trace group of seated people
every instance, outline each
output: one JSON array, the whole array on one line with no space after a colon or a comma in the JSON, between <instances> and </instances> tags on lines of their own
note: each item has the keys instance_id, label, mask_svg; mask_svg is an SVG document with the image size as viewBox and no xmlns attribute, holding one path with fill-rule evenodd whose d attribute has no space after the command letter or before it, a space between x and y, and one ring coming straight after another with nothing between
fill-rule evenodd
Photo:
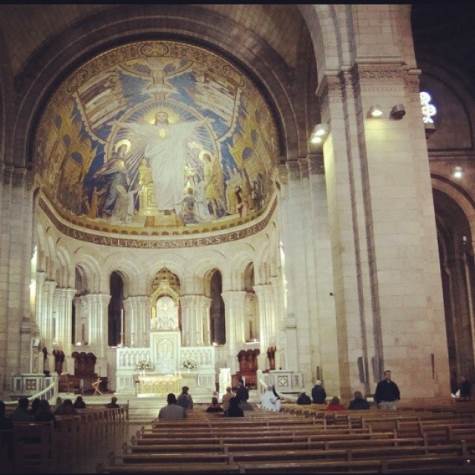
<instances>
[{"instance_id":1,"label":"group of seated people","mask_svg":"<svg viewBox=\"0 0 475 475\"><path fill-rule=\"evenodd\" d=\"M340 402L339 397L333 397L327 405L325 409L329 411L347 410L364 410L370 408L369 402L365 399L363 395L359 390L354 393L354 398L346 409ZM308 395L304 392L302 392L297 399L296 403L300 405L309 405L313 402ZM319 404L325 404L323 402Z\"/></svg>"},{"instance_id":2,"label":"group of seated people","mask_svg":"<svg viewBox=\"0 0 475 475\"><path fill-rule=\"evenodd\" d=\"M232 388L228 387L222 399L222 403L220 404L217 397L213 395L211 404L205 411L209 413L222 413L224 417L244 417L244 410L253 410L252 406L248 403L249 395L247 388L241 380L234 393ZM188 411L193 409L193 400L189 392L189 387L183 386L181 394L177 397L172 393L168 394L167 399L167 406L161 408L158 415L158 419L169 420L185 419Z\"/></svg>"},{"instance_id":3,"label":"group of seated people","mask_svg":"<svg viewBox=\"0 0 475 475\"><path fill-rule=\"evenodd\" d=\"M57 397L55 406L51 406L47 400L43 400L36 398L31 402L31 408L29 398L23 397L18 400L17 406L8 418L6 415L5 410L6 407L3 401L0 401L0 429L6 429L11 428L13 422L32 422L36 421L41 422L55 421L55 416L60 415L76 415L78 409L86 409L86 404L81 396L78 396L74 402L70 399L62 399ZM112 397L111 402L106 405L107 408L118 408L117 397Z\"/></svg>"},{"instance_id":4,"label":"group of seated people","mask_svg":"<svg viewBox=\"0 0 475 475\"><path fill-rule=\"evenodd\" d=\"M52 407L47 400L41 400L37 398L33 400L30 408L30 401L25 397L20 398L15 409L8 419L5 414L5 404L0 401L0 407L2 407L3 419L7 419L11 422L30 422L35 421L42 422L55 421L55 415L72 415L77 414L76 409L84 409L86 406L81 396L78 396L74 403L69 399L62 400L58 397L56 401L56 405Z\"/></svg>"}]
</instances>

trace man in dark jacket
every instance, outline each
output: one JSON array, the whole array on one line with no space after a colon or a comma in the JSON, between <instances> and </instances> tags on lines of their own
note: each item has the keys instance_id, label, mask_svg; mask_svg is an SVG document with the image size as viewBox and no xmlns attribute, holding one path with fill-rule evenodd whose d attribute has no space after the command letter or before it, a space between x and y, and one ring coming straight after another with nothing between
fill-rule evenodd
<instances>
[{"instance_id":1,"label":"man in dark jacket","mask_svg":"<svg viewBox=\"0 0 475 475\"><path fill-rule=\"evenodd\" d=\"M384 373L384 379L378 383L374 397L374 399L378 405L380 409L392 410L396 410L396 401L400 400L400 392L398 387L396 383L391 380L391 371L387 370Z\"/></svg>"},{"instance_id":2,"label":"man in dark jacket","mask_svg":"<svg viewBox=\"0 0 475 475\"><path fill-rule=\"evenodd\" d=\"M351 410L365 410L369 409L369 404L360 391L356 391L354 394L354 398L350 403L348 409Z\"/></svg>"},{"instance_id":3,"label":"man in dark jacket","mask_svg":"<svg viewBox=\"0 0 475 475\"><path fill-rule=\"evenodd\" d=\"M314 403L319 404L325 404L326 402L326 392L322 385L322 382L319 380L317 380L315 385L312 390L312 398Z\"/></svg>"}]
</instances>

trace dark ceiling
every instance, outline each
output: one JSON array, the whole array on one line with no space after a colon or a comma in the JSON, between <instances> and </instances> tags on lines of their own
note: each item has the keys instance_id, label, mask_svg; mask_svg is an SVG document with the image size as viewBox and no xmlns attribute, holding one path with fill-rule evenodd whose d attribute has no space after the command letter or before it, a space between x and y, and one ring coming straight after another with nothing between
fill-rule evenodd
<instances>
[{"instance_id":1,"label":"dark ceiling","mask_svg":"<svg viewBox=\"0 0 475 475\"><path fill-rule=\"evenodd\" d=\"M419 62L421 58L429 55L439 63L455 66L464 73L472 84L472 91L475 96L475 1L470 2L445 2L437 3L415 2L412 7L412 24L416 57Z\"/></svg>"}]
</instances>

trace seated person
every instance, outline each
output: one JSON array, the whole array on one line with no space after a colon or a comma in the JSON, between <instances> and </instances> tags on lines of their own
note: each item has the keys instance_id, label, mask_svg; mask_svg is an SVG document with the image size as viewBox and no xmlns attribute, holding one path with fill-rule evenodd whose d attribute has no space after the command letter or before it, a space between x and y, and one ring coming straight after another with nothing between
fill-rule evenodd
<instances>
[{"instance_id":1,"label":"seated person","mask_svg":"<svg viewBox=\"0 0 475 475\"><path fill-rule=\"evenodd\" d=\"M6 407L3 401L0 401L0 430L8 430L13 428L13 424L10 418L6 417L6 415L5 411Z\"/></svg>"},{"instance_id":2,"label":"seated person","mask_svg":"<svg viewBox=\"0 0 475 475\"><path fill-rule=\"evenodd\" d=\"M229 402L235 395L233 392L231 387L227 387L226 389L226 393L223 396L222 401L222 405L225 415L229 407Z\"/></svg>"},{"instance_id":3,"label":"seated person","mask_svg":"<svg viewBox=\"0 0 475 475\"><path fill-rule=\"evenodd\" d=\"M38 398L35 398L32 402L31 409L29 410L29 414L33 416L35 415L39 407L40 401L42 401Z\"/></svg>"},{"instance_id":4,"label":"seated person","mask_svg":"<svg viewBox=\"0 0 475 475\"><path fill-rule=\"evenodd\" d=\"M354 394L354 398L350 403L348 409L351 410L365 410L370 409L369 404L360 391L356 391Z\"/></svg>"},{"instance_id":5,"label":"seated person","mask_svg":"<svg viewBox=\"0 0 475 475\"><path fill-rule=\"evenodd\" d=\"M299 396L296 402L297 404L302 405L309 405L311 404L311 400L309 396L304 392L302 392Z\"/></svg>"},{"instance_id":6,"label":"seated person","mask_svg":"<svg viewBox=\"0 0 475 475\"><path fill-rule=\"evenodd\" d=\"M186 418L186 410L181 406L177 404L176 396L171 392L167 397L167 406L160 409L158 416L159 419L168 420L178 420Z\"/></svg>"},{"instance_id":7,"label":"seated person","mask_svg":"<svg viewBox=\"0 0 475 475\"><path fill-rule=\"evenodd\" d=\"M312 389L312 395L313 403L318 404L325 404L326 400L326 392L320 380L317 380L316 383Z\"/></svg>"},{"instance_id":8,"label":"seated person","mask_svg":"<svg viewBox=\"0 0 475 475\"><path fill-rule=\"evenodd\" d=\"M18 400L18 406L12 414L10 418L12 422L28 422L33 420L33 416L28 412L29 400L25 397L23 397Z\"/></svg>"},{"instance_id":9,"label":"seated person","mask_svg":"<svg viewBox=\"0 0 475 475\"><path fill-rule=\"evenodd\" d=\"M73 405L75 409L85 409L86 407L86 405L82 397L78 395Z\"/></svg>"},{"instance_id":10,"label":"seated person","mask_svg":"<svg viewBox=\"0 0 475 475\"><path fill-rule=\"evenodd\" d=\"M244 417L244 413L240 406L240 402L238 398L236 397L232 397L229 402L229 406L228 410L226 414L227 417Z\"/></svg>"},{"instance_id":11,"label":"seated person","mask_svg":"<svg viewBox=\"0 0 475 475\"><path fill-rule=\"evenodd\" d=\"M51 421L55 422L55 417L51 410L51 408L48 401L46 400L41 400L39 404L38 409L35 414L34 419L35 421L42 422L47 422Z\"/></svg>"},{"instance_id":12,"label":"seated person","mask_svg":"<svg viewBox=\"0 0 475 475\"><path fill-rule=\"evenodd\" d=\"M185 387L182 387L182 392L179 396L177 400L177 404L182 407L186 410L192 410L193 408L193 402L192 398L190 394L188 394L189 389L187 386L183 386Z\"/></svg>"},{"instance_id":13,"label":"seated person","mask_svg":"<svg viewBox=\"0 0 475 475\"><path fill-rule=\"evenodd\" d=\"M470 400L471 398L471 384L469 380L465 377L464 378L462 375L460 384L458 389L460 392L460 397L459 395L460 400Z\"/></svg>"},{"instance_id":14,"label":"seated person","mask_svg":"<svg viewBox=\"0 0 475 475\"><path fill-rule=\"evenodd\" d=\"M55 408L56 409L57 409L61 406L62 402L62 398L58 396L56 399Z\"/></svg>"},{"instance_id":15,"label":"seated person","mask_svg":"<svg viewBox=\"0 0 475 475\"><path fill-rule=\"evenodd\" d=\"M344 406L340 404L340 401L338 397L333 397L329 404L327 405L326 410L329 411L339 411L346 410Z\"/></svg>"},{"instance_id":16,"label":"seated person","mask_svg":"<svg viewBox=\"0 0 475 475\"><path fill-rule=\"evenodd\" d=\"M13 460L13 423L10 418L6 417L5 412L5 405L3 401L0 401L0 447L6 447L7 457L10 462ZM6 462L2 459L2 463Z\"/></svg>"},{"instance_id":17,"label":"seated person","mask_svg":"<svg viewBox=\"0 0 475 475\"><path fill-rule=\"evenodd\" d=\"M55 414L58 415L76 415L77 413L76 409L74 407L71 399L65 399L57 409L56 408Z\"/></svg>"},{"instance_id":18,"label":"seated person","mask_svg":"<svg viewBox=\"0 0 475 475\"><path fill-rule=\"evenodd\" d=\"M217 398L213 396L211 404L206 410L206 412L210 413L219 412L223 412L223 409L219 403Z\"/></svg>"},{"instance_id":19,"label":"seated person","mask_svg":"<svg viewBox=\"0 0 475 475\"><path fill-rule=\"evenodd\" d=\"M111 402L107 404L106 405L107 408L117 408L121 407L117 404L117 397L112 397L111 400Z\"/></svg>"},{"instance_id":20,"label":"seated person","mask_svg":"<svg viewBox=\"0 0 475 475\"><path fill-rule=\"evenodd\" d=\"M281 408L281 402L279 397L275 395L274 390L272 386L268 386L267 390L262 394L261 399L261 405L262 409L271 411L275 412L279 412Z\"/></svg>"}]
</instances>

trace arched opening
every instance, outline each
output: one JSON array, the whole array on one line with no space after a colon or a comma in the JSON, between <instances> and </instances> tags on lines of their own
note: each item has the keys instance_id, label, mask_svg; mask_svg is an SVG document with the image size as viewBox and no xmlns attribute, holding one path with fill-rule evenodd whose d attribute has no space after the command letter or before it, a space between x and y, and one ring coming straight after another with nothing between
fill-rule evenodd
<instances>
[{"instance_id":1,"label":"arched opening","mask_svg":"<svg viewBox=\"0 0 475 475\"><path fill-rule=\"evenodd\" d=\"M226 343L225 312L225 305L222 296L222 276L220 271L215 269L210 272L208 281L209 283L208 292L211 300L210 309L210 326L211 342L221 345Z\"/></svg>"},{"instance_id":2,"label":"arched opening","mask_svg":"<svg viewBox=\"0 0 475 475\"><path fill-rule=\"evenodd\" d=\"M115 271L111 273L110 280L110 292L111 298L108 307L108 342L109 346L116 346L120 344L124 344L125 324L124 325L125 319L123 302L124 298L124 285L122 277L118 272Z\"/></svg>"},{"instance_id":3,"label":"arched opening","mask_svg":"<svg viewBox=\"0 0 475 475\"><path fill-rule=\"evenodd\" d=\"M454 392L463 375L471 380L475 377L473 346L474 336L473 322L474 318L474 310L473 305L474 299L473 290L475 286L475 272L471 233L469 223L463 211L456 202L443 192L434 190L434 201L437 221L439 252L440 259L447 338L451 384L452 391Z\"/></svg>"},{"instance_id":4,"label":"arched opening","mask_svg":"<svg viewBox=\"0 0 475 475\"><path fill-rule=\"evenodd\" d=\"M254 342L259 340L259 327L258 304L257 297L254 288L255 281L254 280L254 266L252 262L246 266L244 274L244 288L246 293L245 300L245 338L247 342Z\"/></svg>"}]
</instances>

